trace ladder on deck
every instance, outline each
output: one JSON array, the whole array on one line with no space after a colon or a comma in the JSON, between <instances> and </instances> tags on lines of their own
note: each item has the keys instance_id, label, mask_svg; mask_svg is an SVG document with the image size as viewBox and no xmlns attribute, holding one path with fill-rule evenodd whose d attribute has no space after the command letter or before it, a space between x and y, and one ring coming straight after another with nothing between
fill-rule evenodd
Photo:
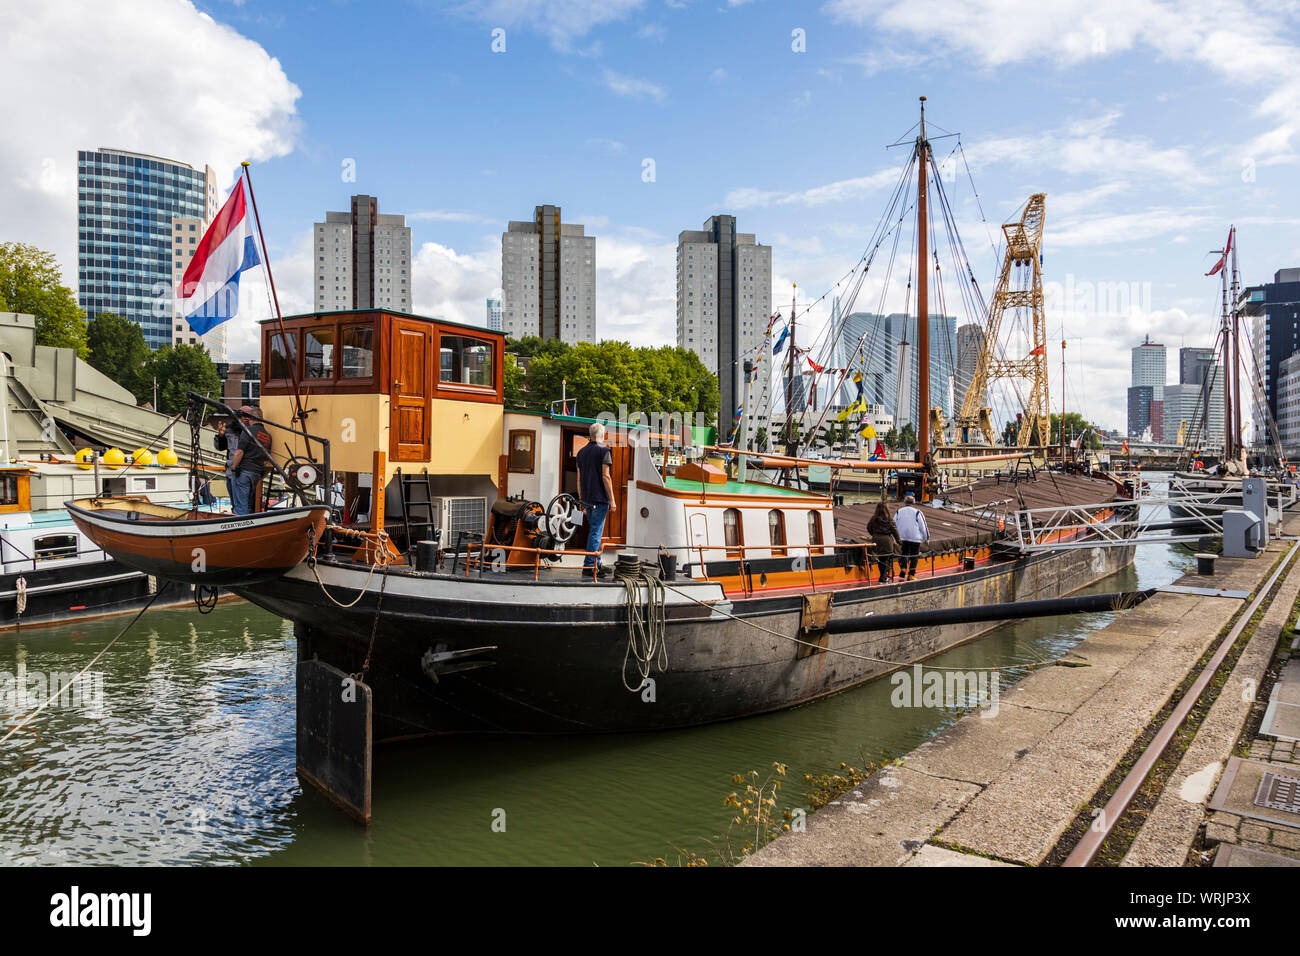
<instances>
[{"instance_id":1,"label":"ladder on deck","mask_svg":"<svg viewBox=\"0 0 1300 956\"><path fill-rule=\"evenodd\" d=\"M395 472L398 479L403 522L406 537L405 544L408 555L413 554L418 541L436 537L439 528L435 506L432 479L426 468L421 475L404 474L399 467Z\"/></svg>"}]
</instances>

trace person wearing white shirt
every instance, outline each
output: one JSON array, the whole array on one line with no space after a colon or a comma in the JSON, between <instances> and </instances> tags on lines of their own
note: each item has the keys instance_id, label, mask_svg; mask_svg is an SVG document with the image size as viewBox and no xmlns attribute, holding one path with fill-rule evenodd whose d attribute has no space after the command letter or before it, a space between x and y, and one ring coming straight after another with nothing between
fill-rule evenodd
<instances>
[{"instance_id":1,"label":"person wearing white shirt","mask_svg":"<svg viewBox=\"0 0 1300 956\"><path fill-rule=\"evenodd\" d=\"M894 517L898 529L901 546L902 558L900 562L900 572L905 572L905 580L914 580L916 571L921 543L929 541L930 535L923 513L915 505L915 497L910 494L905 497L904 507L900 508Z\"/></svg>"}]
</instances>

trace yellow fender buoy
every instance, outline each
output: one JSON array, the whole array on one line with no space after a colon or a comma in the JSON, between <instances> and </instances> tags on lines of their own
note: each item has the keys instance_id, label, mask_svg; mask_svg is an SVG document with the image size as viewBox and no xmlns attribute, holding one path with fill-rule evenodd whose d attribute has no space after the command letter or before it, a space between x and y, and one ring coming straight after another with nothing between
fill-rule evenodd
<instances>
[{"instance_id":1,"label":"yellow fender buoy","mask_svg":"<svg viewBox=\"0 0 1300 956\"><path fill-rule=\"evenodd\" d=\"M88 448L84 448L77 451L75 455L75 461L82 470L90 470L93 466L94 453L93 449Z\"/></svg>"},{"instance_id":2,"label":"yellow fender buoy","mask_svg":"<svg viewBox=\"0 0 1300 956\"><path fill-rule=\"evenodd\" d=\"M117 468L125 464L125 455L120 448L114 447L107 450L102 457L102 461L106 466Z\"/></svg>"},{"instance_id":3,"label":"yellow fender buoy","mask_svg":"<svg viewBox=\"0 0 1300 956\"><path fill-rule=\"evenodd\" d=\"M157 456L157 464L164 467L172 467L178 465L178 457L172 448L162 448Z\"/></svg>"},{"instance_id":4,"label":"yellow fender buoy","mask_svg":"<svg viewBox=\"0 0 1300 956\"><path fill-rule=\"evenodd\" d=\"M141 466L148 466L154 464L154 459L152 454L147 448L141 447L134 452L132 457L134 464Z\"/></svg>"}]
</instances>

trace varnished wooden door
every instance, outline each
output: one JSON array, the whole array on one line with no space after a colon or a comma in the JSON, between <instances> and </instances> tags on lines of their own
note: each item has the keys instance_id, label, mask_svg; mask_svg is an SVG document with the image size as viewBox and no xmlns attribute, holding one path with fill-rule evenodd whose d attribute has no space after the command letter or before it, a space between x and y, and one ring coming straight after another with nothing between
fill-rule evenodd
<instances>
[{"instance_id":1,"label":"varnished wooden door","mask_svg":"<svg viewBox=\"0 0 1300 956\"><path fill-rule=\"evenodd\" d=\"M427 324L393 319L391 323L390 458L395 461L429 461L431 447L431 399L434 364L432 330Z\"/></svg>"},{"instance_id":2,"label":"varnished wooden door","mask_svg":"<svg viewBox=\"0 0 1300 956\"><path fill-rule=\"evenodd\" d=\"M608 514L603 539L617 543L626 543L628 484L632 470L632 457L635 448L624 445L610 446L611 460L611 481L618 506L618 511Z\"/></svg>"}]
</instances>

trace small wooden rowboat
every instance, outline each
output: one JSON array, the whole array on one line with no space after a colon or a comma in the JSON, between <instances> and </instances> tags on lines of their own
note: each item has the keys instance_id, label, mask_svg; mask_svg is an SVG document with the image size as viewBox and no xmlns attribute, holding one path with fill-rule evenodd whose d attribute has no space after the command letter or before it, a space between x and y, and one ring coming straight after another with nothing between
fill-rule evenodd
<instances>
[{"instance_id":1,"label":"small wooden rowboat","mask_svg":"<svg viewBox=\"0 0 1300 956\"><path fill-rule=\"evenodd\" d=\"M165 579L189 584L227 587L267 582L279 578L306 558L312 541L320 539L329 511L322 506L281 508L240 516L158 505L137 497L102 497L64 502L74 522L96 545L125 566Z\"/></svg>"}]
</instances>

